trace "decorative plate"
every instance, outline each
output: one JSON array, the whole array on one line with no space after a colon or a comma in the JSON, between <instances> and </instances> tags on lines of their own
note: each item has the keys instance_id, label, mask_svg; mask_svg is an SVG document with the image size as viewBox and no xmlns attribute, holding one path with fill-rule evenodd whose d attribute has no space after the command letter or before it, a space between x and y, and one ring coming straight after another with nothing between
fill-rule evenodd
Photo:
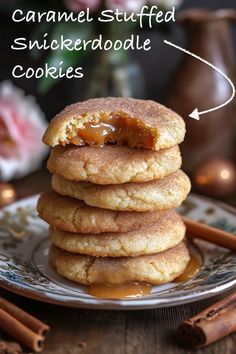
<instances>
[{"instance_id":1,"label":"decorative plate","mask_svg":"<svg viewBox=\"0 0 236 354\"><path fill-rule=\"evenodd\" d=\"M86 288L65 280L56 274L49 264L47 256L50 242L48 237L47 224L40 220L35 209L37 196L20 201L0 211L0 285L4 288L24 296L46 302L74 307L108 309L139 309L171 306L203 299L224 291L236 285L236 255L232 252L204 241L194 240L193 247L202 261L201 270L191 279L182 283L172 283L160 286L154 286L150 294L139 298L113 299L96 298L86 293ZM236 234L236 211L232 208L209 199L191 194L178 211L191 218L228 231Z\"/></svg>"}]
</instances>

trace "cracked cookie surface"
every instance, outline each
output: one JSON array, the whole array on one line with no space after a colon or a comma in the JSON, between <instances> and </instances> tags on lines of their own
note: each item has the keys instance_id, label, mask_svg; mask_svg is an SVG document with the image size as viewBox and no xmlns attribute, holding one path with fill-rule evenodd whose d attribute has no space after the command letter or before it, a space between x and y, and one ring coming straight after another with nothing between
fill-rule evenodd
<instances>
[{"instance_id":1,"label":"cracked cookie surface","mask_svg":"<svg viewBox=\"0 0 236 354\"><path fill-rule=\"evenodd\" d=\"M136 256L161 252L175 246L181 242L185 235L185 226L180 217L176 212L172 210L165 213L154 223L134 231L119 233L83 234L65 232L54 228L50 228L49 233L53 244L62 249L69 252L102 257L119 257Z\"/></svg>"},{"instance_id":2,"label":"cracked cookie surface","mask_svg":"<svg viewBox=\"0 0 236 354\"><path fill-rule=\"evenodd\" d=\"M83 181L104 185L109 184L120 184L130 182L144 182L156 179L161 179L179 169L181 165L181 157L179 147L175 146L171 148L158 151L154 151L145 149L131 149L124 146L106 145L102 148L90 147L78 147L70 145L65 147L57 146L52 149L47 165L50 172L61 176L68 180Z\"/></svg>"},{"instance_id":3,"label":"cracked cookie surface","mask_svg":"<svg viewBox=\"0 0 236 354\"><path fill-rule=\"evenodd\" d=\"M53 175L52 180L52 189L63 195L82 200L88 205L107 209L123 211L132 211L143 212L147 211L172 209L178 207L186 199L191 187L190 181L186 174L183 171L179 170L160 180L154 180L142 183L129 183L114 185L97 185L87 182L69 181L58 175Z\"/></svg>"},{"instance_id":4,"label":"cracked cookie surface","mask_svg":"<svg viewBox=\"0 0 236 354\"><path fill-rule=\"evenodd\" d=\"M183 273L190 259L190 255L184 241L178 245L165 251L156 254L134 257L110 258L94 257L76 254L72 254L57 247L52 245L49 256L51 265L59 274L65 278L78 283L86 285L94 283L123 284L122 283L137 281L138 282L146 282L152 284L160 284L170 282Z\"/></svg>"},{"instance_id":5,"label":"cracked cookie surface","mask_svg":"<svg viewBox=\"0 0 236 354\"><path fill-rule=\"evenodd\" d=\"M91 233L114 232L125 232L138 229L147 224L150 224L157 221L166 212L162 211L155 211L139 213L137 212L122 212L88 206L83 201L63 196L53 191L43 192L38 200L37 209L40 217L50 225L55 228L65 231L76 233Z\"/></svg>"}]
</instances>

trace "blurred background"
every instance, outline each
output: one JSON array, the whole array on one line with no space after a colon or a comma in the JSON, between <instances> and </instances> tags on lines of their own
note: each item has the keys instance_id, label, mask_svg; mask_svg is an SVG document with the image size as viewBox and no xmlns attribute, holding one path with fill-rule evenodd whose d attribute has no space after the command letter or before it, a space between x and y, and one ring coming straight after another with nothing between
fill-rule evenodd
<instances>
[{"instance_id":1,"label":"blurred background","mask_svg":"<svg viewBox=\"0 0 236 354\"><path fill-rule=\"evenodd\" d=\"M157 25L152 29L145 28L141 30L132 26L107 25L105 29L100 26L67 24L14 23L10 18L15 8L42 11L52 10L77 12L89 6L94 14L102 7L114 8L118 5L126 10L144 5L147 1L95 0L43 0L39 1L13 0L0 0L1 51L0 80L2 84L0 90L0 179L5 182L28 174L39 167L47 152L39 141L48 121L57 113L67 105L86 98L111 95L116 96L127 96L152 99L165 104L183 116L187 125L187 136L182 148L185 169L191 177L195 191L221 199L226 197L235 200L236 178L236 107L235 100L223 109L204 115L199 122L187 117L197 107L199 111L212 108L226 101L233 92L225 78L207 66L164 44L162 40L167 39L201 56L216 66L228 75L236 83L236 0L173 0L149 1L167 11L175 4L179 21L162 25ZM25 51L14 51L9 48L16 37L40 38L47 31L53 38L63 34L69 38L74 38L75 34L80 37L89 38L99 33L105 33L108 38L126 38L132 33L139 33L142 38L151 38L152 48L149 52L89 53L73 53ZM43 66L45 62L56 63L63 60L65 66L82 66L84 75L83 79L59 80L14 79L11 73L14 66L18 64L35 68ZM30 98L26 95L35 96Z\"/></svg>"}]
</instances>

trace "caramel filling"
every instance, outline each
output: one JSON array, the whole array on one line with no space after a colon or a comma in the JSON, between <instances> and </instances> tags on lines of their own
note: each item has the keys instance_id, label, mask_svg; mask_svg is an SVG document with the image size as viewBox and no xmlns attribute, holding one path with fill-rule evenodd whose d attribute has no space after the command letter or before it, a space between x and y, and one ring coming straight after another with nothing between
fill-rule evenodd
<instances>
[{"instance_id":1,"label":"caramel filling","mask_svg":"<svg viewBox=\"0 0 236 354\"><path fill-rule=\"evenodd\" d=\"M97 297L114 299L125 298L135 298L150 294L151 290L151 285L144 283L131 282L131 283L122 284L118 285L106 284L90 284L88 287L88 293L93 296Z\"/></svg>"},{"instance_id":2,"label":"caramel filling","mask_svg":"<svg viewBox=\"0 0 236 354\"><path fill-rule=\"evenodd\" d=\"M101 116L99 119L93 122L89 122L84 124L84 128L77 130L77 135L69 139L69 143L76 145L94 145L103 146L107 143L117 143L120 145L128 145L129 147L144 148L149 149L153 147L154 143L154 136L152 132L148 129L143 126L135 120L123 114L114 113L108 116L106 115Z\"/></svg>"},{"instance_id":3,"label":"caramel filling","mask_svg":"<svg viewBox=\"0 0 236 354\"><path fill-rule=\"evenodd\" d=\"M173 281L176 282L185 282L189 280L199 272L201 266L201 262L197 257L192 254L191 253L191 258L184 272L178 277Z\"/></svg>"}]
</instances>

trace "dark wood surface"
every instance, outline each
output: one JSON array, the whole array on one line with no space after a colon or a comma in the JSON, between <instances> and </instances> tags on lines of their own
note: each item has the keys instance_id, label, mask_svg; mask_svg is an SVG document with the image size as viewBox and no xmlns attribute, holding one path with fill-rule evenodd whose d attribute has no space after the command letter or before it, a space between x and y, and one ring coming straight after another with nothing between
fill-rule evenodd
<instances>
[{"instance_id":1,"label":"dark wood surface","mask_svg":"<svg viewBox=\"0 0 236 354\"><path fill-rule=\"evenodd\" d=\"M133 311L112 311L82 310L51 305L42 303L21 297L0 289L0 294L39 318L50 325L51 329L43 354L75 354L79 353L88 354L187 354L194 352L186 347L181 342L177 333L177 327L183 320L197 313L209 305L222 298L222 295L206 300L180 306L160 309ZM46 170L42 170L14 183L18 194L18 198L28 196L49 188L50 178ZM195 354L236 354L236 334L233 334L206 348L194 350ZM235 198L231 198L230 203L235 206ZM0 333L4 339L4 333Z\"/></svg>"}]
</instances>

